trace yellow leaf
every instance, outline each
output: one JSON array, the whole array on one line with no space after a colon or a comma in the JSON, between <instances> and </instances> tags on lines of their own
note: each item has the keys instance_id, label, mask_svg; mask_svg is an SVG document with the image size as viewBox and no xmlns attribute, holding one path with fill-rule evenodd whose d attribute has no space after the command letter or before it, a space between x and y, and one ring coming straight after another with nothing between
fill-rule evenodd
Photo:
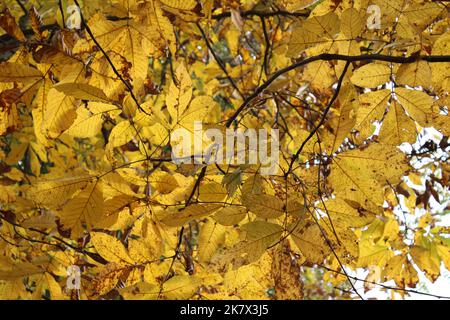
<instances>
[{"instance_id":1,"label":"yellow leaf","mask_svg":"<svg viewBox=\"0 0 450 320\"><path fill-rule=\"evenodd\" d=\"M407 4L409 5L403 10L404 14L413 25L422 28L426 27L430 23L439 16L439 15L444 9L438 3L430 2L416 3L412 2Z\"/></svg>"},{"instance_id":2,"label":"yellow leaf","mask_svg":"<svg viewBox=\"0 0 450 320\"><path fill-rule=\"evenodd\" d=\"M291 256L291 249L288 241L284 240L280 245L272 249L270 253L272 257L271 275L274 280L275 295L277 299L284 300L301 300L303 297L303 284L300 272L301 269L296 260L293 260Z\"/></svg>"},{"instance_id":3,"label":"yellow leaf","mask_svg":"<svg viewBox=\"0 0 450 320\"><path fill-rule=\"evenodd\" d=\"M325 207L332 221L336 221L342 224L346 225L350 227L362 227L368 224L374 220L378 212L373 212L369 211L362 207L359 203L350 201L346 201L340 198L337 198L326 201L324 205L320 205L319 208L325 211Z\"/></svg>"},{"instance_id":4,"label":"yellow leaf","mask_svg":"<svg viewBox=\"0 0 450 320\"><path fill-rule=\"evenodd\" d=\"M190 10L194 9L197 4L198 3L194 0L160 0L162 4L171 7L175 9L186 10Z\"/></svg>"},{"instance_id":5,"label":"yellow leaf","mask_svg":"<svg viewBox=\"0 0 450 320\"><path fill-rule=\"evenodd\" d=\"M44 213L44 214L26 219L22 224L25 227L29 228L46 229L56 229L57 226L55 222L55 217L53 214L49 213Z\"/></svg>"},{"instance_id":6,"label":"yellow leaf","mask_svg":"<svg viewBox=\"0 0 450 320\"><path fill-rule=\"evenodd\" d=\"M388 245L381 243L377 243L375 244L368 240L360 241L359 248L359 255L358 266L363 267L372 266L376 266L383 267L387 262L394 254L390 249Z\"/></svg>"},{"instance_id":7,"label":"yellow leaf","mask_svg":"<svg viewBox=\"0 0 450 320\"><path fill-rule=\"evenodd\" d=\"M30 147L28 150L28 154L30 161L31 172L32 172L34 176L39 176L41 172L41 164L39 159L35 152L32 151Z\"/></svg>"},{"instance_id":8,"label":"yellow leaf","mask_svg":"<svg viewBox=\"0 0 450 320\"><path fill-rule=\"evenodd\" d=\"M170 86L170 90L171 94L166 97L167 108L174 124L177 124L180 120L191 100L192 96L192 84L190 76L184 64L180 64L176 70L175 75L177 83L176 84L173 80Z\"/></svg>"},{"instance_id":9,"label":"yellow leaf","mask_svg":"<svg viewBox=\"0 0 450 320\"><path fill-rule=\"evenodd\" d=\"M92 137L96 135L100 132L102 124L103 124L102 113L97 114L93 114L87 109L83 107L79 107L77 110L77 116L74 122L66 132L68 134L75 137L80 138L88 138Z\"/></svg>"},{"instance_id":10,"label":"yellow leaf","mask_svg":"<svg viewBox=\"0 0 450 320\"><path fill-rule=\"evenodd\" d=\"M436 248L439 255L445 266L449 271L450 269L450 248L446 246L442 245L437 245Z\"/></svg>"},{"instance_id":11,"label":"yellow leaf","mask_svg":"<svg viewBox=\"0 0 450 320\"><path fill-rule=\"evenodd\" d=\"M319 1L320 0L276 0L277 5L284 7L289 11L292 12L298 11L313 5L315 3Z\"/></svg>"},{"instance_id":12,"label":"yellow leaf","mask_svg":"<svg viewBox=\"0 0 450 320\"><path fill-rule=\"evenodd\" d=\"M226 272L223 278L224 290L224 294L221 296L219 295L218 299L249 299L254 298L262 300L268 298L265 288L272 288L275 282L270 277L272 261L268 253L265 253L258 262L240 267L237 269ZM234 292L230 298L230 292Z\"/></svg>"},{"instance_id":13,"label":"yellow leaf","mask_svg":"<svg viewBox=\"0 0 450 320\"><path fill-rule=\"evenodd\" d=\"M121 121L123 122L118 123L112 130L109 137L108 144L108 148L113 148L121 146L127 143L134 138L136 134L136 130L135 129L130 122L126 121Z\"/></svg>"},{"instance_id":14,"label":"yellow leaf","mask_svg":"<svg viewBox=\"0 0 450 320\"><path fill-rule=\"evenodd\" d=\"M68 96L71 96L77 99L93 101L104 102L109 102L109 100L105 93L100 89L85 83L74 83L62 82L64 83L59 83L53 86L56 90L63 93Z\"/></svg>"},{"instance_id":15,"label":"yellow leaf","mask_svg":"<svg viewBox=\"0 0 450 320\"><path fill-rule=\"evenodd\" d=\"M414 287L419 281L418 277L417 272L404 255L398 255L391 258L386 264L385 268L383 269L382 276L386 282L391 279L394 279L397 286L401 288L408 287Z\"/></svg>"},{"instance_id":16,"label":"yellow leaf","mask_svg":"<svg viewBox=\"0 0 450 320\"><path fill-rule=\"evenodd\" d=\"M29 191L29 196L35 201L40 204L54 208L58 208L63 204L76 192L84 188L91 179L91 177L86 174L70 176L49 180L42 180L34 186L36 187Z\"/></svg>"},{"instance_id":17,"label":"yellow leaf","mask_svg":"<svg viewBox=\"0 0 450 320\"><path fill-rule=\"evenodd\" d=\"M90 234L92 243L99 254L107 261L119 264L134 264L134 262L129 256L127 251L121 242L116 238L105 233L99 232L91 232Z\"/></svg>"},{"instance_id":18,"label":"yellow leaf","mask_svg":"<svg viewBox=\"0 0 450 320\"><path fill-rule=\"evenodd\" d=\"M396 83L401 84L408 85L412 87L423 86L421 87L427 88L431 86L431 79L432 75L431 73L431 69L428 63L424 61L418 61L418 62L407 64L402 64L399 68L396 75Z\"/></svg>"},{"instance_id":19,"label":"yellow leaf","mask_svg":"<svg viewBox=\"0 0 450 320\"><path fill-rule=\"evenodd\" d=\"M199 189L199 194L198 199L203 202L219 202L223 201L227 197L227 193L226 189L222 187L219 183L213 182L209 182L211 183L202 184Z\"/></svg>"},{"instance_id":20,"label":"yellow leaf","mask_svg":"<svg viewBox=\"0 0 450 320\"><path fill-rule=\"evenodd\" d=\"M354 128L359 131L360 139L363 140L367 138L375 131L375 127L373 124L374 121L380 121L382 118L388 105L388 102L391 96L391 91L385 89L383 90L374 91L363 94L359 96L359 105L356 110L357 110L356 123Z\"/></svg>"},{"instance_id":21,"label":"yellow leaf","mask_svg":"<svg viewBox=\"0 0 450 320\"><path fill-rule=\"evenodd\" d=\"M215 253L220 245L224 244L225 238L225 228L221 225L215 222L211 219L209 219L201 226L200 231L198 243L198 258L200 262L209 262L211 258Z\"/></svg>"},{"instance_id":22,"label":"yellow leaf","mask_svg":"<svg viewBox=\"0 0 450 320\"><path fill-rule=\"evenodd\" d=\"M413 120L410 119L396 101L393 101L385 118L383 122L379 136L381 141L386 144L396 145L396 146L400 145L405 142L413 143L416 138L416 126Z\"/></svg>"},{"instance_id":23,"label":"yellow leaf","mask_svg":"<svg viewBox=\"0 0 450 320\"><path fill-rule=\"evenodd\" d=\"M0 270L0 280L9 280L20 279L27 276L44 273L46 271L41 268L31 263L25 262L19 262L21 263L14 264L11 270Z\"/></svg>"},{"instance_id":24,"label":"yellow leaf","mask_svg":"<svg viewBox=\"0 0 450 320\"><path fill-rule=\"evenodd\" d=\"M190 130L193 125L194 121L205 121L208 114L209 110L213 110L213 109L217 104L212 97L206 96L197 96L192 100L188 110L180 117L179 121L182 125Z\"/></svg>"},{"instance_id":25,"label":"yellow leaf","mask_svg":"<svg viewBox=\"0 0 450 320\"><path fill-rule=\"evenodd\" d=\"M145 79L148 72L149 54L155 52L159 36L158 32L146 23L141 23L137 20L131 19L116 21L109 21L101 14L97 14L92 16L88 23L96 39L105 50L111 50L125 57L132 65L131 74L133 80Z\"/></svg>"},{"instance_id":26,"label":"yellow leaf","mask_svg":"<svg viewBox=\"0 0 450 320\"><path fill-rule=\"evenodd\" d=\"M3 10L0 14L0 27L5 30L8 34L12 36L21 42L26 40L25 36L20 28L17 24L13 16L8 8L4 8L2 7Z\"/></svg>"},{"instance_id":27,"label":"yellow leaf","mask_svg":"<svg viewBox=\"0 0 450 320\"><path fill-rule=\"evenodd\" d=\"M420 246L414 246L410 249L410 253L414 261L417 265L425 274L428 279L433 282L439 277L440 273L440 261L439 256L437 253L436 248L433 244L430 248L424 248Z\"/></svg>"},{"instance_id":28,"label":"yellow leaf","mask_svg":"<svg viewBox=\"0 0 450 320\"><path fill-rule=\"evenodd\" d=\"M259 217L263 218L268 219L276 218L282 215L285 211L285 202L281 199L275 196L264 194L250 194L243 197L243 203L247 208L250 211L254 213Z\"/></svg>"},{"instance_id":29,"label":"yellow leaf","mask_svg":"<svg viewBox=\"0 0 450 320\"><path fill-rule=\"evenodd\" d=\"M351 39L355 39L362 31L364 28L364 21L359 11L353 8L349 8L344 11L341 15L341 30L345 35Z\"/></svg>"},{"instance_id":30,"label":"yellow leaf","mask_svg":"<svg viewBox=\"0 0 450 320\"><path fill-rule=\"evenodd\" d=\"M163 253L164 244L170 245L170 240L169 242L161 227L155 222L148 218L144 218L135 222L132 231L133 238L130 238L128 244L129 253L133 260L139 262L143 262L154 261L160 258Z\"/></svg>"},{"instance_id":31,"label":"yellow leaf","mask_svg":"<svg viewBox=\"0 0 450 320\"><path fill-rule=\"evenodd\" d=\"M203 218L211 215L218 210L222 206L219 204L193 204L180 211L174 210L163 217L161 221L165 224L169 226L181 226L190 221L197 219Z\"/></svg>"},{"instance_id":32,"label":"yellow leaf","mask_svg":"<svg viewBox=\"0 0 450 320\"><path fill-rule=\"evenodd\" d=\"M173 54L176 50L176 38L172 24L168 18L164 14L164 13L161 9L161 3L158 1L151 1L147 2L148 10L148 22L151 28L159 33L160 39L164 39L163 40L160 46L168 47Z\"/></svg>"},{"instance_id":33,"label":"yellow leaf","mask_svg":"<svg viewBox=\"0 0 450 320\"><path fill-rule=\"evenodd\" d=\"M314 16L306 20L296 27L296 31L292 34L289 46L288 55L296 57L305 49L309 47L324 43L331 43L335 34L339 32L340 22L338 17L334 12L330 12L321 16Z\"/></svg>"},{"instance_id":34,"label":"yellow leaf","mask_svg":"<svg viewBox=\"0 0 450 320\"><path fill-rule=\"evenodd\" d=\"M112 262L107 264L92 281L93 288L96 296L100 296L105 294L109 292L116 287L120 279L129 274L130 270L130 266Z\"/></svg>"},{"instance_id":35,"label":"yellow leaf","mask_svg":"<svg viewBox=\"0 0 450 320\"><path fill-rule=\"evenodd\" d=\"M450 62L445 62L447 63L431 64L432 75L432 79L434 87L438 88L447 92L450 88ZM432 53L434 55L443 55L448 54L450 47L450 33L446 32L441 35L436 41L433 46Z\"/></svg>"},{"instance_id":36,"label":"yellow leaf","mask_svg":"<svg viewBox=\"0 0 450 320\"><path fill-rule=\"evenodd\" d=\"M169 193L173 191L177 188L180 187L177 180L171 174L164 172L159 171L154 173L149 177L149 182L152 183L157 191L163 194L165 194Z\"/></svg>"},{"instance_id":37,"label":"yellow leaf","mask_svg":"<svg viewBox=\"0 0 450 320\"><path fill-rule=\"evenodd\" d=\"M46 286L48 288L52 300L65 300L66 298L63 293L60 285L55 279L52 275L47 272L46 272L44 276L45 276Z\"/></svg>"},{"instance_id":38,"label":"yellow leaf","mask_svg":"<svg viewBox=\"0 0 450 320\"><path fill-rule=\"evenodd\" d=\"M154 284L150 284L146 282L140 282L133 286L128 287L119 289L120 294L127 300L152 300L158 298L160 289L158 285Z\"/></svg>"},{"instance_id":39,"label":"yellow leaf","mask_svg":"<svg viewBox=\"0 0 450 320\"><path fill-rule=\"evenodd\" d=\"M0 111L0 136L2 136L8 133L18 127L19 127L20 122L19 121L19 115L17 109L15 105L13 105L8 108L4 108L4 109Z\"/></svg>"},{"instance_id":40,"label":"yellow leaf","mask_svg":"<svg viewBox=\"0 0 450 320\"><path fill-rule=\"evenodd\" d=\"M354 72L350 79L352 83L358 86L363 87L370 88L374 88L389 81L391 73L390 68L386 65L378 63L371 63L359 68Z\"/></svg>"},{"instance_id":41,"label":"yellow leaf","mask_svg":"<svg viewBox=\"0 0 450 320\"><path fill-rule=\"evenodd\" d=\"M4 63L0 63L0 82L16 82L14 81L25 83L35 82L43 78L42 73L37 69L30 66L25 65L18 63L6 62L2 62Z\"/></svg>"},{"instance_id":42,"label":"yellow leaf","mask_svg":"<svg viewBox=\"0 0 450 320\"><path fill-rule=\"evenodd\" d=\"M227 206L222 208L214 214L213 218L219 223L225 226L229 226L234 225L238 223L244 219L247 213L247 209L245 207Z\"/></svg>"},{"instance_id":43,"label":"yellow leaf","mask_svg":"<svg viewBox=\"0 0 450 320\"><path fill-rule=\"evenodd\" d=\"M99 221L103 218L104 212L104 206L103 195L101 185L97 182L92 182L85 187L82 191L77 194L71 199L68 202L64 207L60 214L62 223L65 228L71 230L71 235L74 239L83 233L83 222L85 222L88 230L92 229L96 224Z\"/></svg>"},{"instance_id":44,"label":"yellow leaf","mask_svg":"<svg viewBox=\"0 0 450 320\"><path fill-rule=\"evenodd\" d=\"M60 92L55 89L51 89L48 93L47 102L44 108L43 124L44 128L44 132L51 138L55 138L59 136L62 132L68 129L76 118L75 99Z\"/></svg>"},{"instance_id":45,"label":"yellow leaf","mask_svg":"<svg viewBox=\"0 0 450 320\"><path fill-rule=\"evenodd\" d=\"M341 109L339 111L339 115L336 115L330 119L330 134L328 134L328 130L325 134L321 134L321 140L324 144L323 149L328 149L330 154L336 152L343 142L353 128L356 122L354 107L356 95L353 86L349 85L350 86L343 87L339 96L339 101L341 105Z\"/></svg>"},{"instance_id":46,"label":"yellow leaf","mask_svg":"<svg viewBox=\"0 0 450 320\"><path fill-rule=\"evenodd\" d=\"M405 108L409 115L423 127L430 126L430 115L432 114L432 110L433 98L426 93L422 91L415 90L411 90L404 88L396 88L395 93L400 104Z\"/></svg>"},{"instance_id":47,"label":"yellow leaf","mask_svg":"<svg viewBox=\"0 0 450 320\"><path fill-rule=\"evenodd\" d=\"M276 243L281 237L283 230L283 228L279 225L262 221L256 221L245 224L241 228L245 233L245 240L239 243L227 252L227 254L231 255L231 260L235 266L247 264L258 260L268 247Z\"/></svg>"},{"instance_id":48,"label":"yellow leaf","mask_svg":"<svg viewBox=\"0 0 450 320\"><path fill-rule=\"evenodd\" d=\"M291 231L290 237L294 242L302 254L308 262L313 263L322 263L325 258L331 253L330 249L323 236L318 225L310 221L305 221L299 224L288 227Z\"/></svg>"},{"instance_id":49,"label":"yellow leaf","mask_svg":"<svg viewBox=\"0 0 450 320\"><path fill-rule=\"evenodd\" d=\"M166 299L173 300L185 300L191 298L197 291L200 285L200 281L196 278L191 276L175 276L165 282L162 288L162 293Z\"/></svg>"},{"instance_id":50,"label":"yellow leaf","mask_svg":"<svg viewBox=\"0 0 450 320\"><path fill-rule=\"evenodd\" d=\"M328 178L336 194L340 197L353 201L359 202L361 206L369 210L376 210L374 207L382 205L384 198L383 186L387 186L388 182L395 185L399 181L401 176L409 167L406 162L405 157L396 147L387 145L372 143L365 149L361 150L357 149L344 152L334 159L331 168L331 173ZM390 166L386 166L386 162L389 162Z\"/></svg>"}]
</instances>

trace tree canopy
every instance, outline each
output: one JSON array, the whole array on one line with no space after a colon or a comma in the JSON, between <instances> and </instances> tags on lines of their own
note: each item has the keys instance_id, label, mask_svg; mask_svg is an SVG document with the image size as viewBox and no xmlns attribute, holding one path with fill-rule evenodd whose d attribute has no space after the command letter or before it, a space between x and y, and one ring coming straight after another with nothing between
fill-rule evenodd
<instances>
[{"instance_id":1,"label":"tree canopy","mask_svg":"<svg viewBox=\"0 0 450 320\"><path fill-rule=\"evenodd\" d=\"M412 292L438 296L416 289L421 275L434 283L450 265L449 156L450 21L446 2L421 0L215 0L6 1L0 6L0 124L0 299L358 299L375 287L386 291L394 298L403 298ZM196 121L216 130L279 129L279 160L274 174L264 175L259 164L175 163L171 155L176 142L170 135L180 127L192 132Z\"/></svg>"}]
</instances>

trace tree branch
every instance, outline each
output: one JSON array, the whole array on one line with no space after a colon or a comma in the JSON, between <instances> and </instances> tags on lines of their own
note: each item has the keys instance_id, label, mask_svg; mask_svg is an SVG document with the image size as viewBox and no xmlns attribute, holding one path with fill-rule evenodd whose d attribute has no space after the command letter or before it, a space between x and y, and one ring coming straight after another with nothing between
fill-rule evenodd
<instances>
[{"instance_id":1,"label":"tree branch","mask_svg":"<svg viewBox=\"0 0 450 320\"><path fill-rule=\"evenodd\" d=\"M290 17L308 17L310 13L311 12L290 12L281 10L273 11L247 10L249 11L244 11L240 13L241 17L246 17L255 16L264 18L269 17L279 16ZM220 14L212 15L211 19L219 20L225 18L231 17L231 12L225 12Z\"/></svg>"},{"instance_id":2,"label":"tree branch","mask_svg":"<svg viewBox=\"0 0 450 320\"><path fill-rule=\"evenodd\" d=\"M304 147L307 143L314 135L323 124L328 113L338 96L342 85L342 83L347 72L350 63L348 60L345 65L344 69L338 81L337 86L337 87L333 96L326 108L317 126L314 128L303 142L293 157L289 165L289 167L285 175L287 177L290 173L292 171L292 167L295 162L298 158Z\"/></svg>"},{"instance_id":3,"label":"tree branch","mask_svg":"<svg viewBox=\"0 0 450 320\"><path fill-rule=\"evenodd\" d=\"M221 69L223 71L227 78L230 83L243 99L245 98L243 94L235 82L226 69L226 67L222 60L217 55L212 47L212 46L208 38L199 23L196 23L197 26L202 35L207 47L211 53Z\"/></svg>"},{"instance_id":4,"label":"tree branch","mask_svg":"<svg viewBox=\"0 0 450 320\"><path fill-rule=\"evenodd\" d=\"M62 20L63 27L66 28L65 17L63 8L62 4L62 0L58 0L58 4ZM80 7L80 11L81 13L81 9Z\"/></svg>"},{"instance_id":5,"label":"tree branch","mask_svg":"<svg viewBox=\"0 0 450 320\"><path fill-rule=\"evenodd\" d=\"M263 69L267 77L269 74L269 61L270 45L270 41L264 17L260 17L261 22L264 36L265 42L266 43L263 60Z\"/></svg>"},{"instance_id":6,"label":"tree branch","mask_svg":"<svg viewBox=\"0 0 450 320\"><path fill-rule=\"evenodd\" d=\"M101 51L111 67L113 71L116 75L126 87L135 103L140 111L147 115L149 115L141 106L136 97L131 86L122 76L119 72L106 52L98 42L87 23L82 12L81 7L78 2L77 0L74 0L74 2L78 7L80 11L80 15L82 23L86 30L95 44L100 50Z\"/></svg>"},{"instance_id":7,"label":"tree branch","mask_svg":"<svg viewBox=\"0 0 450 320\"><path fill-rule=\"evenodd\" d=\"M28 15L28 11L24 5L20 0L16 0L16 2L24 13L25 17L26 16Z\"/></svg>"},{"instance_id":8,"label":"tree branch","mask_svg":"<svg viewBox=\"0 0 450 320\"><path fill-rule=\"evenodd\" d=\"M226 126L229 127L238 116L249 104L275 81L279 77L295 69L313 62L322 60L323 61L329 61L336 60L349 62L366 61L380 61L396 63L410 63L422 60L432 63L441 62L450 62L450 55L434 56L417 56L413 55L408 57L392 56L377 54L370 54L355 56L349 56L338 54L331 54L326 53L307 58L275 72L269 79L256 89L252 95L248 96L242 104L226 122Z\"/></svg>"},{"instance_id":9,"label":"tree branch","mask_svg":"<svg viewBox=\"0 0 450 320\"><path fill-rule=\"evenodd\" d=\"M163 284L168 280L174 264L177 257L180 252L180 250L183 238L185 228L183 225L180 230L177 244L175 249L175 253L173 257L168 271L162 283L161 282L160 290L158 294L158 299L159 299L162 293L163 288ZM200 185L200 184L204 177L206 173L207 166L204 166L201 170L199 175L189 196L185 204L185 208L189 206L190 205L195 194Z\"/></svg>"},{"instance_id":10,"label":"tree branch","mask_svg":"<svg viewBox=\"0 0 450 320\"><path fill-rule=\"evenodd\" d=\"M59 244L55 244L41 241L27 238L25 240L47 244L47 245L58 246L62 244L76 251L77 252L88 256L94 260L102 264L106 264L107 261L97 254L92 252L86 251L82 248L74 246L63 239L41 230L35 228L22 226L4 217L3 215L3 211L0 211L2 214L0 214L0 219L12 225L16 233L23 238L25 238L17 232L15 228L18 227L34 232L38 233L42 235L53 239L61 243Z\"/></svg>"},{"instance_id":11,"label":"tree branch","mask_svg":"<svg viewBox=\"0 0 450 320\"><path fill-rule=\"evenodd\" d=\"M358 278L353 276L348 276L347 274L347 277L353 280L362 282L375 285L386 289L397 291L402 291L404 292L417 294L421 295L428 296L440 299L450 299L450 297L446 296L442 296L428 293L422 292L416 290L403 288L395 287L394 287L371 281ZM328 271L343 275L345 275L345 274L339 271L335 270L332 269L322 265L318 265L318 267L328 270Z\"/></svg>"}]
</instances>

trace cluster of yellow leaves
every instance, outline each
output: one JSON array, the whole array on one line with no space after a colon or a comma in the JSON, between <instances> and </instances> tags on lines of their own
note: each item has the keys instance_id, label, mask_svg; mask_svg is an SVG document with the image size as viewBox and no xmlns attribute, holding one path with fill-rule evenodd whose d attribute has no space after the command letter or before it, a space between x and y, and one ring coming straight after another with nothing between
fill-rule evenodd
<instances>
[{"instance_id":1,"label":"cluster of yellow leaves","mask_svg":"<svg viewBox=\"0 0 450 320\"><path fill-rule=\"evenodd\" d=\"M447 137L450 131L448 117L450 77L450 62L427 62L422 56L446 56L450 45L449 20L442 2L406 0L274 1L282 13L276 14L266 1L114 0L102 7L82 2L78 28L65 27L57 7L30 7L29 33L17 22L20 15L8 1L0 14L1 38L12 44L0 52L0 298L100 299L303 299L302 267L326 266L325 279L337 286L347 282L341 267L369 269L368 284L393 280L401 289L415 287L422 271L432 282L440 276L441 264L450 269L449 231L429 201L430 197L445 208L449 177ZM323 53L351 56L367 54L400 57L419 57L409 64L355 59L337 87L346 62L339 60L318 60L281 75L238 116L235 126L241 128L280 128L280 161L277 175L262 176L257 165L232 165L176 164L171 161L171 133L180 127L193 132L194 121L224 131L225 123L251 93L282 68ZM398 147L403 143L414 143L427 126L439 130L443 157L414 167L411 162L413 153L406 154ZM380 29L367 28L367 9L371 4L382 8ZM80 289L69 287L67 270L75 266L81 271ZM290 162L304 141L305 145L294 164ZM402 219L398 211L407 210L409 219ZM431 159L436 148L424 153Z\"/></svg>"}]
</instances>

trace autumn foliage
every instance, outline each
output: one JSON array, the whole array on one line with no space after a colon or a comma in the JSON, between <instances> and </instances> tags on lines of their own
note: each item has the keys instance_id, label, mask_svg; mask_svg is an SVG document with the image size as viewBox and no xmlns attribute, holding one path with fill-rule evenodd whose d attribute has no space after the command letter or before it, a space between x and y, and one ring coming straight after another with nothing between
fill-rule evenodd
<instances>
[{"instance_id":1,"label":"autumn foliage","mask_svg":"<svg viewBox=\"0 0 450 320\"><path fill-rule=\"evenodd\" d=\"M420 273L433 283L445 268L450 269L449 182L450 22L446 2L419 0L268 0L137 0L81 1L49 1L45 6L35 1L2 1L0 19L0 299L256 299L363 298L365 291L379 287L398 299L417 289ZM191 131L196 120L206 127L220 129L278 129L280 134L280 159L276 175L262 175L258 165L173 163L171 133L180 127ZM73 275L67 270L79 270L79 287L73 287ZM378 26L370 8L379 8ZM369 271L361 280L354 271Z\"/></svg>"}]
</instances>

